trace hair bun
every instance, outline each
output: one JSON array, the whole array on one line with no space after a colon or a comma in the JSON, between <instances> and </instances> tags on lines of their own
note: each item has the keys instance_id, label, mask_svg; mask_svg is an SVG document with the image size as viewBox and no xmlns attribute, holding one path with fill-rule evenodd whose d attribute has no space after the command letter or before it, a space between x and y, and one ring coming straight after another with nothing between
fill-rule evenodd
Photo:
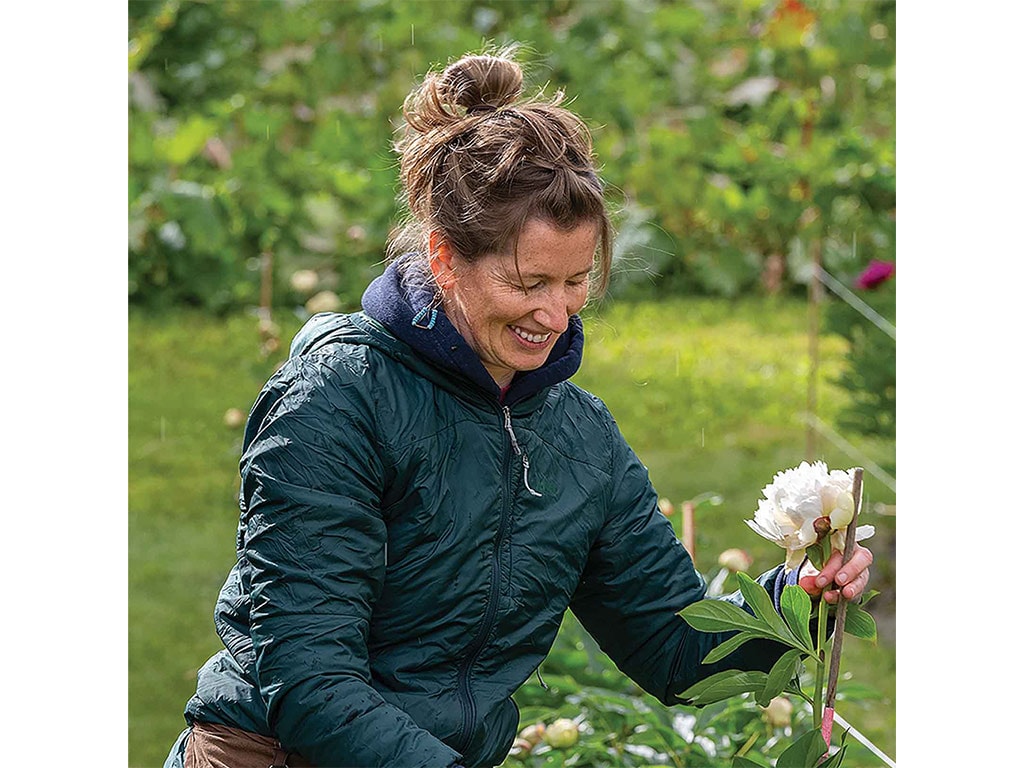
<instances>
[{"instance_id":1,"label":"hair bun","mask_svg":"<svg viewBox=\"0 0 1024 768\"><path fill-rule=\"evenodd\" d=\"M440 75L438 86L439 96L447 103L463 107L469 113L493 111L513 103L522 92L523 80L522 68L511 58L512 50L506 50L494 55L474 55L466 56L449 65Z\"/></svg>"}]
</instances>

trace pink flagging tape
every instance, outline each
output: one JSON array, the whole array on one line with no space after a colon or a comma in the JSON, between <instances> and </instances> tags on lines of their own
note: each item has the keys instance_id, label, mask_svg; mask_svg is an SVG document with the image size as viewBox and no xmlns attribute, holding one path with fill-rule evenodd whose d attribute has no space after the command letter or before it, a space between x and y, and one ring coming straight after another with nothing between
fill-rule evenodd
<instances>
[{"instance_id":1,"label":"pink flagging tape","mask_svg":"<svg viewBox=\"0 0 1024 768\"><path fill-rule=\"evenodd\" d=\"M825 707L823 713L821 728L822 737L826 745L826 746L830 745L834 714L834 708L830 707Z\"/></svg>"}]
</instances>

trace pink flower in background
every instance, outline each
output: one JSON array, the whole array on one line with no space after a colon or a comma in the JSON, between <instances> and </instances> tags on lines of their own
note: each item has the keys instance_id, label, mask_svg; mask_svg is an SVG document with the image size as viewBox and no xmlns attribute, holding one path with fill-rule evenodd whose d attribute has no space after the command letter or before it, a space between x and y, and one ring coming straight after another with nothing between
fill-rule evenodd
<instances>
[{"instance_id":1,"label":"pink flower in background","mask_svg":"<svg viewBox=\"0 0 1024 768\"><path fill-rule=\"evenodd\" d=\"M895 266L892 262L876 260L871 260L869 264L859 276L856 281L856 287L860 289L871 290L877 287L894 276L895 272Z\"/></svg>"}]
</instances>

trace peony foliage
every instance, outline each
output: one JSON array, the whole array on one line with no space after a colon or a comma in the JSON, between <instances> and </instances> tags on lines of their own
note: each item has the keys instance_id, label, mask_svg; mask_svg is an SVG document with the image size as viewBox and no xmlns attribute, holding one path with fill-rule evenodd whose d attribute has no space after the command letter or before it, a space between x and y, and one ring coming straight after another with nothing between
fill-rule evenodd
<instances>
[{"instance_id":1,"label":"peony foliage","mask_svg":"<svg viewBox=\"0 0 1024 768\"><path fill-rule=\"evenodd\" d=\"M702 663L720 662L751 639L771 639L788 648L768 672L731 670L715 673L680 693L679 698L690 705L705 706L750 693L761 707L767 707L773 699L785 693L803 698L812 706L815 727L798 738L778 757L777 766L838 767L845 753L845 732L836 751L822 760L829 750L820 731L822 704L822 683L827 664L828 604L823 601L814 602L803 588L789 584L782 589L778 610L765 588L742 571L736 573L738 585L749 611L724 600L708 598L686 607L679 615L697 631L735 633L707 655ZM754 519L746 522L756 532L787 550L786 569L796 569L808 557L819 569L834 549L844 547L854 508L852 470L829 470L823 462L802 463L798 467L777 473L772 483L765 487ZM877 592L866 593L860 603L846 603L844 633L874 642L878 641L875 620L863 607ZM858 541L874 534L873 526L859 526L855 534ZM805 668L813 682L810 693L804 690L800 675ZM733 766L758 765L737 752Z\"/></svg>"}]
</instances>

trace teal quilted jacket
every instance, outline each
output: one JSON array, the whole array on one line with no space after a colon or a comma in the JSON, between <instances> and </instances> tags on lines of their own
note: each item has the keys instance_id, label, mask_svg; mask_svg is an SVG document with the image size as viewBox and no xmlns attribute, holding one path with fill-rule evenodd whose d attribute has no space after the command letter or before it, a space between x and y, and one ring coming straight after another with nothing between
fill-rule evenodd
<instances>
[{"instance_id":1,"label":"teal quilted jacket","mask_svg":"<svg viewBox=\"0 0 1024 768\"><path fill-rule=\"evenodd\" d=\"M768 669L783 649L766 641L751 642L715 666L699 661L727 636L695 632L676 614L705 594L705 585L659 508L646 469L627 445L603 402L568 381L553 383L508 404L460 373L436 365L365 313L315 316L296 339L289 360L269 381L252 409L244 437L237 558L216 606L215 622L225 647L201 668L196 695L186 704L186 720L226 724L274 737L318 766L492 766L503 761L516 734L519 713L510 696L539 666L551 646L565 611L570 608L624 673L666 704L678 703L675 694L717 670L736 667ZM180 765L184 738L180 738L166 765ZM761 576L770 592L782 569Z\"/></svg>"}]
</instances>

